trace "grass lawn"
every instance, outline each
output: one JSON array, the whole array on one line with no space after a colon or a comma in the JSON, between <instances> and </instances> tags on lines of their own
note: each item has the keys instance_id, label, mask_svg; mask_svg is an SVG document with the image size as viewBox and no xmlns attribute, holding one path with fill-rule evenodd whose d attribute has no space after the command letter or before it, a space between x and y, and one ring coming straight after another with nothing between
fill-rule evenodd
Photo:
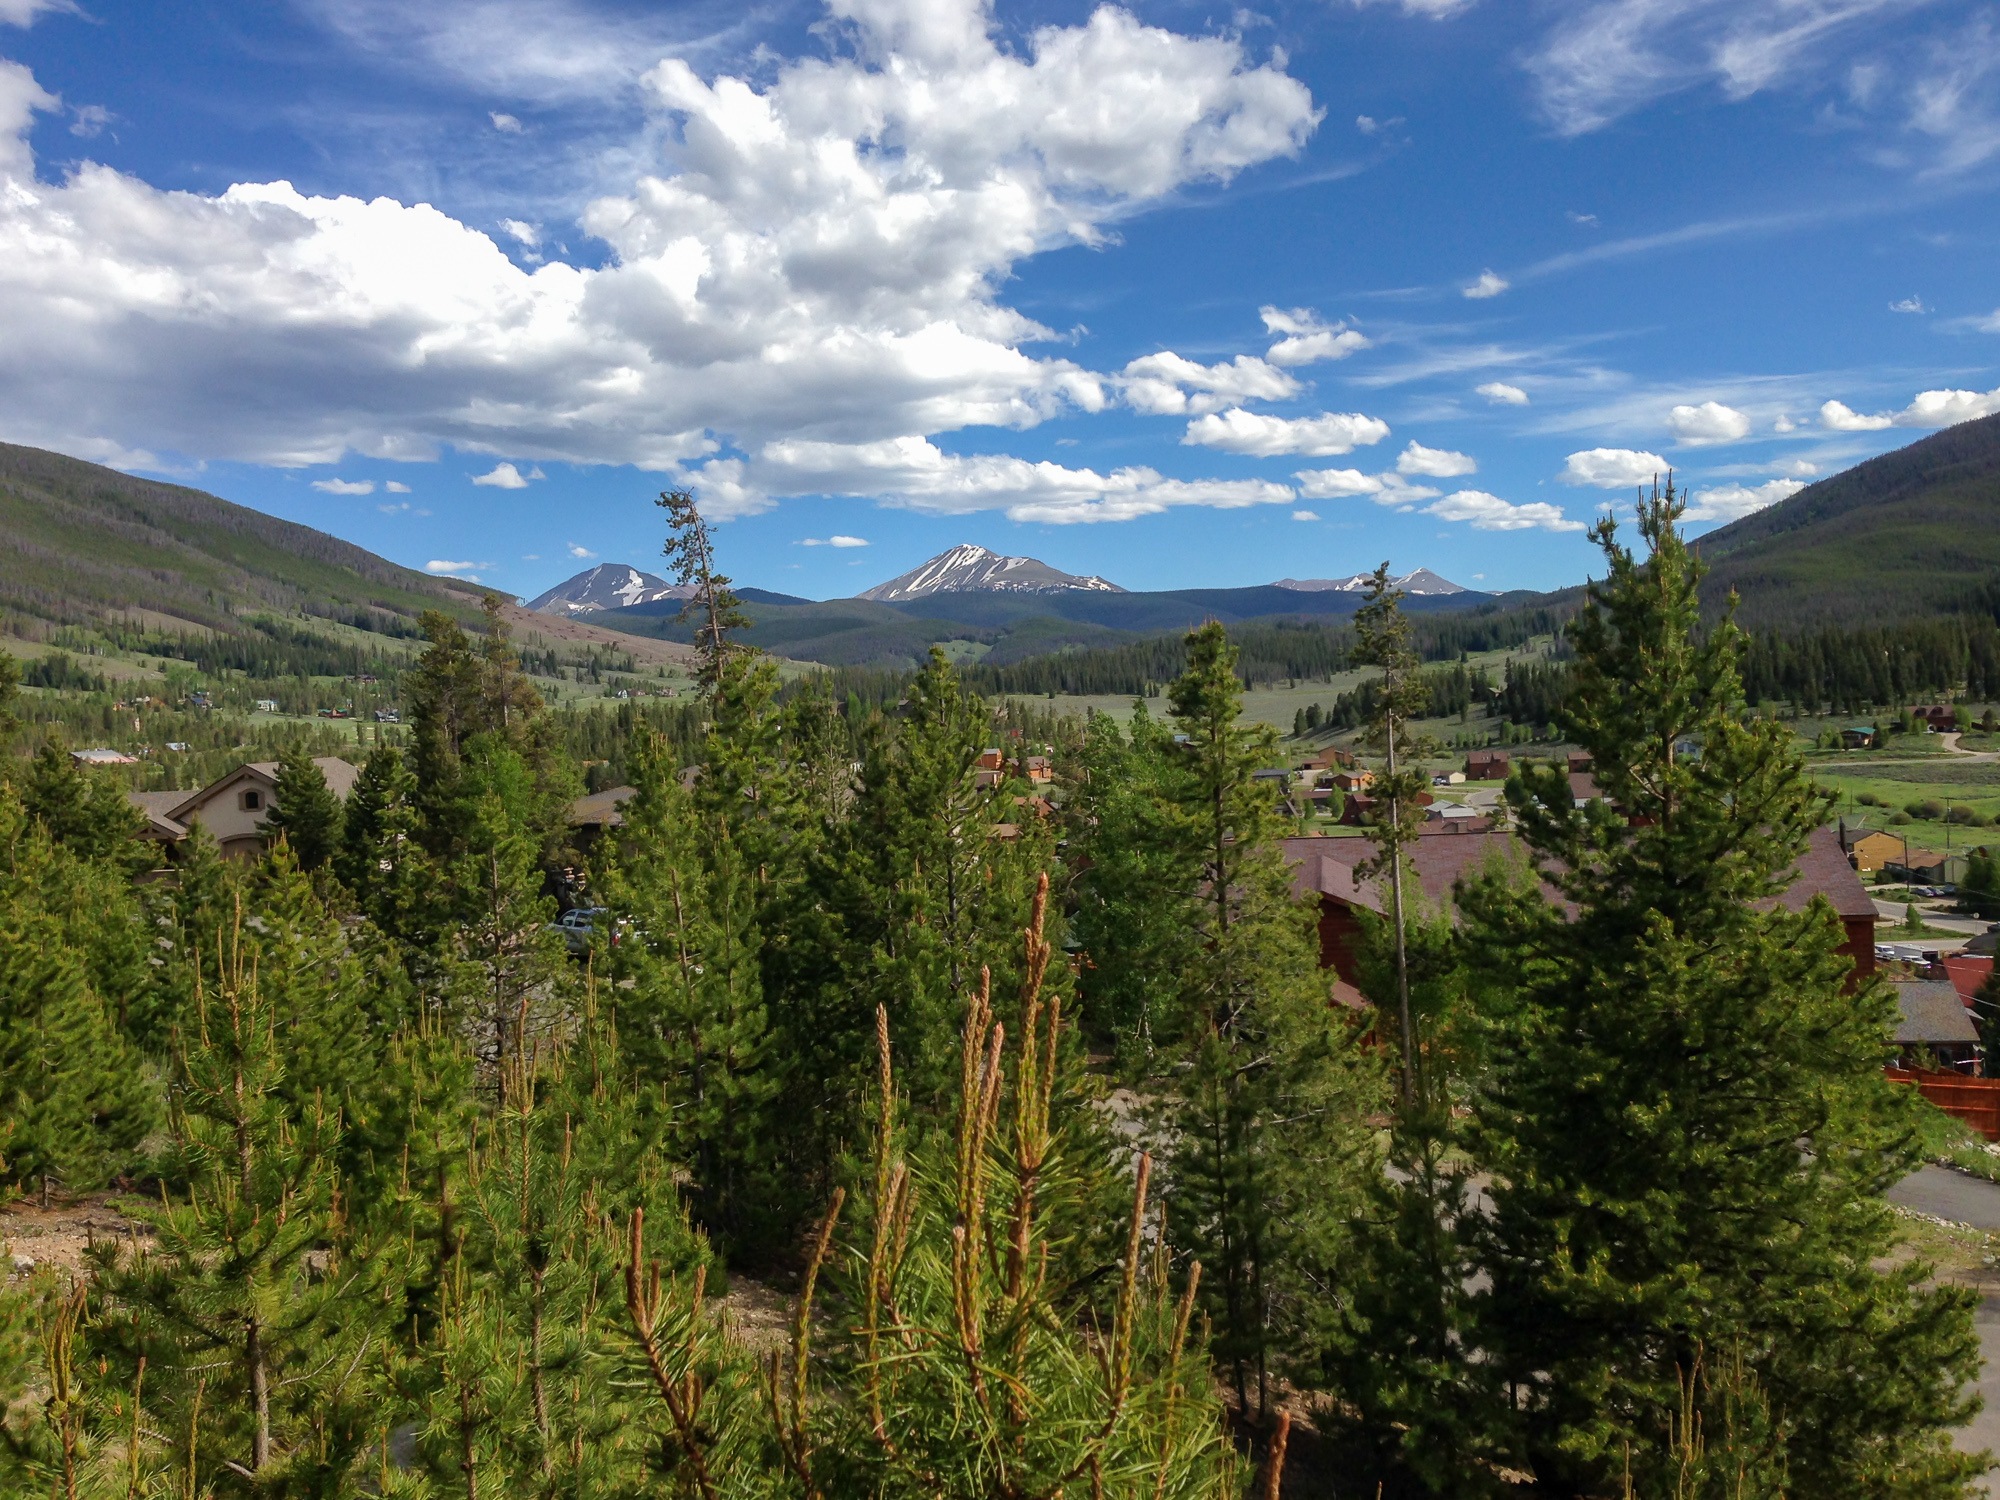
<instances>
[{"instance_id":1,"label":"grass lawn","mask_svg":"<svg viewBox=\"0 0 2000 1500\"><path fill-rule=\"evenodd\" d=\"M1357 670L1335 674L1328 679L1300 680L1294 684L1265 684L1247 691L1244 698L1244 718L1248 723L1272 725L1288 736L1298 712L1316 703L1325 710L1344 692L1349 692L1374 674L1369 670ZM1130 716L1134 697L1127 695L1061 695L1025 700L1055 712L1079 715L1092 711L1124 720ZM1498 650L1470 655L1465 665L1475 674L1483 668L1496 685L1503 679L1508 661L1537 661L1545 659L1550 638L1542 637L1516 650ZM1497 721L1475 715L1466 723L1453 719L1428 721L1417 728L1441 741L1457 734L1492 736L1498 729ZM1165 691L1147 701L1148 712L1160 718L1167 714Z\"/></svg>"}]
</instances>

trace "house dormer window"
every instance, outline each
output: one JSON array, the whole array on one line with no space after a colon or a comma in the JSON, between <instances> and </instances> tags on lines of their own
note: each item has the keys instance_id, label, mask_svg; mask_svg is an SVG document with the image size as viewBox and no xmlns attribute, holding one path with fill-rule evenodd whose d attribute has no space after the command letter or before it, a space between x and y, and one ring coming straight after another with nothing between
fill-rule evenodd
<instances>
[{"instance_id":1,"label":"house dormer window","mask_svg":"<svg viewBox=\"0 0 2000 1500\"><path fill-rule=\"evenodd\" d=\"M240 804L242 809L246 811L256 811L261 810L263 803L261 791L257 789L246 789L240 795Z\"/></svg>"}]
</instances>

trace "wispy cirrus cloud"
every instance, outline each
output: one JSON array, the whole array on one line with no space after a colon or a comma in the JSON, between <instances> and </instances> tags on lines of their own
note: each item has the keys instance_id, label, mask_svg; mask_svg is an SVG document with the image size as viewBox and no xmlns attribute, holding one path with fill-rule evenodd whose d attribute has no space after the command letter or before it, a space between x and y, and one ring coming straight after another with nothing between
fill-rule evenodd
<instances>
[{"instance_id":1,"label":"wispy cirrus cloud","mask_svg":"<svg viewBox=\"0 0 2000 1500\"><path fill-rule=\"evenodd\" d=\"M1576 7L1545 36L1527 62L1543 112L1562 135L1584 134L1667 95L1704 84L1717 85L1727 99L1744 99L1822 61L1833 44L1875 19L1901 17L1915 7L1911 0L1596 0Z\"/></svg>"}]
</instances>

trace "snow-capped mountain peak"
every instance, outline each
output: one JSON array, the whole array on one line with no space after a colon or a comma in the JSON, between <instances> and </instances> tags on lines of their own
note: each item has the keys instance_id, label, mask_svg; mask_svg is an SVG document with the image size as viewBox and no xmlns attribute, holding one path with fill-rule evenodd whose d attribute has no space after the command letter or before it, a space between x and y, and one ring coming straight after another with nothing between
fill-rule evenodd
<instances>
[{"instance_id":1,"label":"snow-capped mountain peak","mask_svg":"<svg viewBox=\"0 0 2000 1500\"><path fill-rule=\"evenodd\" d=\"M572 616L589 614L608 609L626 608L659 600L687 598L693 591L691 586L673 585L662 578L625 564L605 563L580 573L533 599L527 607L538 612Z\"/></svg>"},{"instance_id":2,"label":"snow-capped mountain peak","mask_svg":"<svg viewBox=\"0 0 2000 1500\"><path fill-rule=\"evenodd\" d=\"M871 602L894 603L911 601L946 592L990 592L1047 593L1074 590L1122 593L1123 589L1100 577L1071 575L1032 558L1000 555L976 544L960 544L930 559L914 569L857 596Z\"/></svg>"},{"instance_id":3,"label":"snow-capped mountain peak","mask_svg":"<svg viewBox=\"0 0 2000 1500\"><path fill-rule=\"evenodd\" d=\"M1444 578L1425 568L1418 568L1410 573L1391 579L1392 585L1410 595L1434 597L1468 592L1465 588ZM1300 592L1333 592L1362 593L1369 587L1370 574L1358 573L1349 577L1334 579L1280 579L1273 586Z\"/></svg>"}]
</instances>

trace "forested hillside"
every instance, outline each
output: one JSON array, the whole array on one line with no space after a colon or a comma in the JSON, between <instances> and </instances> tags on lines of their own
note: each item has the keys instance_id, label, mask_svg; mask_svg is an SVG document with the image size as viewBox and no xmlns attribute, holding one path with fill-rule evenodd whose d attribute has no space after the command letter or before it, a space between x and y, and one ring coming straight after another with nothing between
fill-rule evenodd
<instances>
[{"instance_id":1,"label":"forested hillside","mask_svg":"<svg viewBox=\"0 0 2000 1500\"><path fill-rule=\"evenodd\" d=\"M240 615L258 610L310 614L392 634L414 634L416 617L425 609L444 609L470 621L478 616L477 598L318 531L261 514L198 490L141 478L38 449L0 443L0 615L69 625L125 618L136 611L171 630L171 621L227 633Z\"/></svg>"},{"instance_id":2,"label":"forested hillside","mask_svg":"<svg viewBox=\"0 0 2000 1500\"><path fill-rule=\"evenodd\" d=\"M1957 610L1968 595L2000 576L2000 415L1958 424L1806 487L1793 497L1706 535L1697 546L1710 565L1703 598L1712 610L1733 590L1739 595L1741 621L1754 627L1786 628L1888 620Z\"/></svg>"}]
</instances>

